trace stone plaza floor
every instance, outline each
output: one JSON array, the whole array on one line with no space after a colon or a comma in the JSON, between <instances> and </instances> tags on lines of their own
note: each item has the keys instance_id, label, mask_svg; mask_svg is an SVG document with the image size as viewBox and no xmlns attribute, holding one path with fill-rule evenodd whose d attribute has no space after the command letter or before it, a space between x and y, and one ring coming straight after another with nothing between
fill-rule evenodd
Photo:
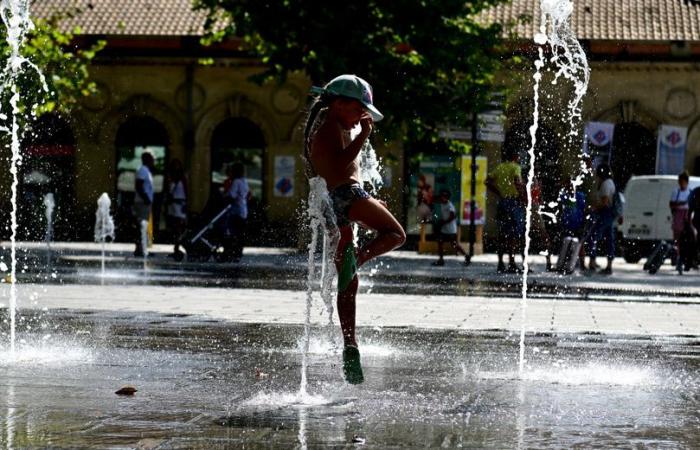
<instances>
[{"instance_id":1,"label":"stone plaza floor","mask_svg":"<svg viewBox=\"0 0 700 450\"><path fill-rule=\"evenodd\" d=\"M137 313L184 314L244 323L300 324L304 322L305 293L300 291L147 286L32 285L18 285L20 308L37 308L104 311L115 311ZM525 328L527 332L544 333L579 333L583 332L604 334L700 336L700 304L668 301L663 302L577 299L553 296L549 298L530 298L527 303ZM521 326L521 299L513 297L415 295L407 294L359 294L357 325L368 327L376 326L411 327L431 329L491 330L519 331ZM315 302L319 310L312 315L315 322L322 323L326 319L319 309L322 302L317 298ZM4 302L7 298L7 286L2 286Z\"/></svg>"}]
</instances>

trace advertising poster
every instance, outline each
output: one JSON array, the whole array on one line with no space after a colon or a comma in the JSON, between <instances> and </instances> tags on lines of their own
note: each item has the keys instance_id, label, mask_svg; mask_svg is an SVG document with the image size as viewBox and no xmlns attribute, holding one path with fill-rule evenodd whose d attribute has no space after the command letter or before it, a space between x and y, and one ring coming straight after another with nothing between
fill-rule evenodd
<instances>
[{"instance_id":1,"label":"advertising poster","mask_svg":"<svg viewBox=\"0 0 700 450\"><path fill-rule=\"evenodd\" d=\"M687 128L667 125L661 125L659 128L657 144L656 174L677 175L685 170L685 156L687 144Z\"/></svg>"},{"instance_id":2,"label":"advertising poster","mask_svg":"<svg viewBox=\"0 0 700 450\"><path fill-rule=\"evenodd\" d=\"M294 193L295 157L293 156L275 156L274 163L274 197L292 197Z\"/></svg>"},{"instance_id":3,"label":"advertising poster","mask_svg":"<svg viewBox=\"0 0 700 450\"><path fill-rule=\"evenodd\" d=\"M485 182L487 175L487 157L476 157L477 171L476 170L475 225L484 225L486 216L486 189ZM472 176L471 163L472 161L470 156L463 156L461 164L461 206L458 210L461 224L470 224L471 214L471 184Z\"/></svg>"},{"instance_id":4,"label":"advertising poster","mask_svg":"<svg viewBox=\"0 0 700 450\"><path fill-rule=\"evenodd\" d=\"M584 154L590 156L593 169L597 168L601 163L610 164L613 143L614 127L614 123L598 122L588 122L585 127Z\"/></svg>"},{"instance_id":5,"label":"advertising poster","mask_svg":"<svg viewBox=\"0 0 700 450\"><path fill-rule=\"evenodd\" d=\"M417 171L411 174L410 192L407 217L409 234L419 234L419 223L430 223L434 220L439 194L442 189L448 189L451 193L451 200L453 204L460 205L461 178L460 173L460 158L456 156L445 156L427 155L419 162Z\"/></svg>"}]
</instances>

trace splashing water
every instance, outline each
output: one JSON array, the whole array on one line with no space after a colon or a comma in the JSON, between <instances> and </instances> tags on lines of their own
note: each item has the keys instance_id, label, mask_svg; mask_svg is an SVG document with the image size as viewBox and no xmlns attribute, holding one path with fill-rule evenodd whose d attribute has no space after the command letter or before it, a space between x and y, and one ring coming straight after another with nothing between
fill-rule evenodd
<instances>
[{"instance_id":1,"label":"splashing water","mask_svg":"<svg viewBox=\"0 0 700 450\"><path fill-rule=\"evenodd\" d=\"M310 219L311 239L308 249L308 269L305 311L304 334L302 341L302 361L300 391L300 395L306 395L308 358L311 335L311 311L313 304L313 296L315 281L315 254L318 244L319 230L323 237L320 286L320 295L323 301L328 317L327 331L329 342L334 342L333 326L334 302L334 280L336 276L335 258L340 238L340 233L335 220L332 201L330 197L325 179L319 176L309 178L308 215ZM375 194L381 187L383 182L380 170L380 164L375 151L368 139L363 145L360 155L360 176L362 184L369 184ZM320 113L312 127L312 136L324 120L324 115ZM350 131L350 140L354 139L362 128L358 125ZM357 226L352 229L357 240Z\"/></svg>"},{"instance_id":2,"label":"splashing water","mask_svg":"<svg viewBox=\"0 0 700 450\"><path fill-rule=\"evenodd\" d=\"M534 111L533 124L530 128L531 144L528 151L529 161L528 177L526 186L527 196L527 202L525 222L525 244L523 256L522 294L521 301L521 324L519 358L519 374L523 372L525 360L524 358L525 344L525 331L527 300L527 287L528 273L530 268L529 259L531 223L532 217L532 189L535 173L535 157L536 135L538 127L539 113L539 86L541 79L541 70L544 65L544 60L542 47L538 48L539 59L535 62L536 72L533 77L534 79Z\"/></svg>"},{"instance_id":3,"label":"splashing water","mask_svg":"<svg viewBox=\"0 0 700 450\"><path fill-rule=\"evenodd\" d=\"M318 176L309 179L310 188L307 213L310 219L311 239L308 248L308 270L304 329L300 391L300 395L307 395L307 371L311 326L311 310L313 303L313 297L315 278L315 254L318 244L319 231L323 231L323 249L321 279L321 296L328 314L329 330L333 319L333 283L336 273L334 260L340 236L333 213L332 202L329 195L326 182L322 177Z\"/></svg>"},{"instance_id":4,"label":"splashing water","mask_svg":"<svg viewBox=\"0 0 700 450\"><path fill-rule=\"evenodd\" d=\"M0 127L0 131L8 132L11 136L11 148L10 173L12 177L11 190L11 198L12 208L10 216L11 220L11 262L9 304L10 320L10 350L14 354L15 346L15 337L17 298L16 279L16 248L17 224L18 169L22 159L20 151L20 130L18 118L21 113L20 106L19 76L22 72L24 66L28 66L36 72L40 79L44 92L48 92L48 87L44 77L35 65L21 55L20 50L28 32L33 29L33 24L29 17L29 2L25 0L1 0L0 5L0 16L6 27L6 41L10 49L10 55L0 76L3 90L11 92L9 115L0 109L0 121L11 117L11 128Z\"/></svg>"},{"instance_id":5,"label":"splashing water","mask_svg":"<svg viewBox=\"0 0 700 450\"><path fill-rule=\"evenodd\" d=\"M43 202L45 207L46 227L45 233L46 251L46 257L47 269L50 273L51 269L51 242L53 239L53 216L55 205L54 197L53 193L47 193L44 197Z\"/></svg>"},{"instance_id":6,"label":"splashing water","mask_svg":"<svg viewBox=\"0 0 700 450\"><path fill-rule=\"evenodd\" d=\"M115 228L113 219L110 213L111 201L107 193L103 193L97 201L96 219L94 231L95 242L101 243L101 274L102 282L104 282L105 272L105 246L108 238L113 241L115 237Z\"/></svg>"},{"instance_id":7,"label":"splashing water","mask_svg":"<svg viewBox=\"0 0 700 450\"><path fill-rule=\"evenodd\" d=\"M584 51L570 26L570 17L574 8L572 0L541 0L541 24L540 31L535 37L535 42L541 45L548 43L553 53L549 60L556 68L555 77L551 84L557 84L560 76L569 81L574 88L574 92L567 105L569 128L568 136L570 144L575 144L580 133L581 111L581 102L587 90L590 79L590 68ZM574 188L580 186L589 170L581 158L579 174L572 182ZM548 32L547 25L547 17L550 24Z\"/></svg>"},{"instance_id":8,"label":"splashing water","mask_svg":"<svg viewBox=\"0 0 700 450\"><path fill-rule=\"evenodd\" d=\"M362 147L360 157L360 177L362 182L371 186L373 193L376 193L383 185L383 179L381 175L381 167L380 162L373 147L368 138ZM360 128L359 126L353 131L359 134Z\"/></svg>"},{"instance_id":9,"label":"splashing water","mask_svg":"<svg viewBox=\"0 0 700 450\"><path fill-rule=\"evenodd\" d=\"M532 190L535 174L535 150L537 142L536 136L539 119L539 88L542 77L541 71L545 64L543 47L549 44L553 56L549 60L557 69L552 83L556 84L561 76L571 82L574 88L574 94L568 104L569 138L571 142L579 135L578 124L581 119L581 102L586 92L590 78L590 70L585 53L570 27L569 21L573 10L573 2L569 0L540 0L541 20L539 32L535 34L534 41L538 46L538 59L535 63L536 72L533 76L534 82L534 101L533 124L530 128L531 144L529 150L529 168L526 188L527 194L526 223L521 305L521 324L519 358L519 375L523 374L525 359L525 331L527 300L527 285L529 266L529 257L532 210ZM572 182L575 187L582 183L583 172Z\"/></svg>"}]
</instances>

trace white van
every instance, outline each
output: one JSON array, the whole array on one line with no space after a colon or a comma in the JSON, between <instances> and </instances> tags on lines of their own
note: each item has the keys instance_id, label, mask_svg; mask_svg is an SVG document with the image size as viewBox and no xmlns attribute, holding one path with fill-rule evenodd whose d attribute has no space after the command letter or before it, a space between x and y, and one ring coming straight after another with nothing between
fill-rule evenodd
<instances>
[{"instance_id":1,"label":"white van","mask_svg":"<svg viewBox=\"0 0 700 450\"><path fill-rule=\"evenodd\" d=\"M625 203L622 225L618 227L623 236L624 257L627 262L634 263L649 255L656 244L660 241L672 241L671 214L669 203L673 190L678 187L678 177L671 175L649 175L647 176L632 176L628 182L624 193ZM700 185L700 177L690 177L689 184L690 191Z\"/></svg>"}]
</instances>

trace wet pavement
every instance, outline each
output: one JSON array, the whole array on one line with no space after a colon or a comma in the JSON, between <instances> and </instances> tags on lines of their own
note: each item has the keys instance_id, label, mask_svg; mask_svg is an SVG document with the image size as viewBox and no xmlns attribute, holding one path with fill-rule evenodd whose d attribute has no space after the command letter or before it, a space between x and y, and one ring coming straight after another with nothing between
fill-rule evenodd
<instances>
[{"instance_id":1,"label":"wet pavement","mask_svg":"<svg viewBox=\"0 0 700 450\"><path fill-rule=\"evenodd\" d=\"M292 249L262 248L246 248L241 263L217 263L213 261L177 262L167 256L173 246L155 245L146 263L140 258L132 257L133 245L117 243L107 245L106 264L107 276L101 277L101 254L99 245L92 243L52 242L52 267L47 267L46 244L37 242L24 242L19 244L19 281L30 282L93 284L97 282L118 285L148 284L166 286L179 285L285 289L304 290L307 268L307 255ZM395 251L372 262L361 269L361 289L382 293L400 293L408 291L415 294L470 295L520 295L521 276L495 273L496 255L476 255L470 267L463 267L460 257L448 256L444 267L430 266L436 260L434 255L420 255L410 251ZM643 270L643 264L629 264L617 257L613 276L573 274L563 275L545 271L544 257L532 255L533 271L529 276L528 289L534 293L592 297L615 295L673 298L700 303L700 275L696 270L679 277L669 262L653 277ZM0 243L0 261L8 263L8 243Z\"/></svg>"},{"instance_id":2,"label":"wet pavement","mask_svg":"<svg viewBox=\"0 0 700 450\"><path fill-rule=\"evenodd\" d=\"M38 251L24 258L18 275L19 341L17 354L10 356L7 344L7 283L0 283L0 396L0 448L22 448L370 448L697 448L700 432L700 282L693 275L681 278L665 273L651 279L625 267L613 278L574 276L576 280L539 273L526 308L526 364L523 374L518 373L520 306L518 279L485 274L491 263L489 255L466 270L476 274L470 279L454 257L437 276L429 258L397 252L380 261L378 273L367 267L362 277L362 294L358 296L358 320L366 382L360 386L347 385L341 378L338 328L325 329L327 318L317 297L313 311L308 393L299 394L304 293L303 255L277 250L247 254L244 264L178 264L161 255L146 262L111 254L103 277L92 249L84 254L69 253L47 268ZM138 390L134 396L116 396L115 390L132 385Z\"/></svg>"},{"instance_id":3,"label":"wet pavement","mask_svg":"<svg viewBox=\"0 0 700 450\"><path fill-rule=\"evenodd\" d=\"M359 332L367 382L358 387L345 384L340 376L339 352L322 327L316 328L311 344L308 396L299 395L301 327L293 325L243 324L177 314L39 309L22 315L20 338L25 339L13 361L4 347L0 356L0 442L4 448L50 447L55 448L378 448L401 447L536 448L695 448L700 438L700 342L696 337L654 336L642 338L570 333L528 334L526 371L519 378L517 335L504 331L425 330L400 327L365 327ZM113 393L126 384L139 389L133 397L119 397Z\"/></svg>"}]
</instances>

